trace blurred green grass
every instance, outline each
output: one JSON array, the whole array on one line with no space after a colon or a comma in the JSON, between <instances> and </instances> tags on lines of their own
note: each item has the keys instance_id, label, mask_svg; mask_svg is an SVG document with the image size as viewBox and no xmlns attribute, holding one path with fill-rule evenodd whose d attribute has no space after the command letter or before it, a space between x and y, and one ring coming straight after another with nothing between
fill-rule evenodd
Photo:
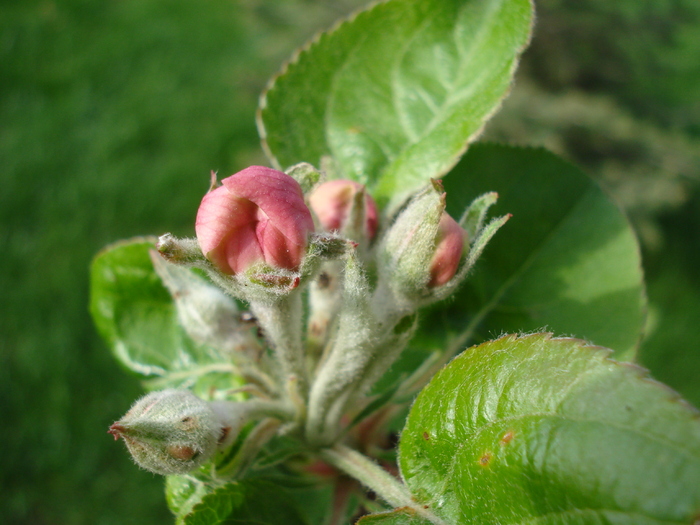
<instances>
[{"instance_id":1,"label":"blurred green grass","mask_svg":"<svg viewBox=\"0 0 700 525\"><path fill-rule=\"evenodd\" d=\"M88 315L88 268L92 256L106 244L129 236L169 232L191 236L197 205L208 186L210 168L228 174L252 163L264 163L253 121L257 98L266 81L297 46L351 8L353 2L264 2L123 0L119 1L64 0L52 1L5 2L0 7L0 215L1 225L0 291L1 303L0 406L3 432L2 477L2 523L63 524L157 523L171 521L163 499L162 479L133 467L122 446L112 443L105 430L141 392L137 381L119 369L95 333Z\"/></svg>"},{"instance_id":2,"label":"blurred green grass","mask_svg":"<svg viewBox=\"0 0 700 525\"><path fill-rule=\"evenodd\" d=\"M253 163L264 163L254 125L255 104L264 83L290 53L316 31L363 2L356 0L239 0L108 0L0 2L0 405L3 452L0 462L2 523L63 524L170 523L160 478L135 468L121 445L114 445L105 431L141 392L137 380L119 369L97 336L88 315L88 266L93 255L111 241L143 234L193 235L193 218L213 168L226 175ZM653 230L646 248L654 324L640 356L657 375L700 405L698 316L700 312L698 185L697 145L700 133L697 74L700 51L700 7L686 0L653 2L587 0L573 6L542 0L537 36L524 62L522 85L535 90L542 111L538 117L517 104L508 105L491 128L492 137L526 143L541 134L613 189L634 215L639 228ZM611 117L580 124L576 111L564 111L574 96L584 96L585 103ZM672 198L643 191L661 170ZM613 123L631 119L626 129L649 131L623 134ZM651 144L657 146L651 169L647 152ZM681 168L663 160L682 158ZM599 159L616 158L612 167Z\"/></svg>"}]
</instances>

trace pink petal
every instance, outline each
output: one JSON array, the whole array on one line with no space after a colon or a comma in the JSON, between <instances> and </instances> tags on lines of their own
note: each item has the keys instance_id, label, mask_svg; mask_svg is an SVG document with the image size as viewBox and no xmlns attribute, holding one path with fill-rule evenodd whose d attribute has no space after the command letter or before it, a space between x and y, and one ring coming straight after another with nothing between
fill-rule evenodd
<instances>
[{"instance_id":1,"label":"pink petal","mask_svg":"<svg viewBox=\"0 0 700 525\"><path fill-rule=\"evenodd\" d=\"M465 232L453 218L446 213L443 213L438 227L439 229L436 250L432 260L430 270L431 278L428 284L429 287L434 287L446 284L455 274L461 260L464 246Z\"/></svg>"}]
</instances>

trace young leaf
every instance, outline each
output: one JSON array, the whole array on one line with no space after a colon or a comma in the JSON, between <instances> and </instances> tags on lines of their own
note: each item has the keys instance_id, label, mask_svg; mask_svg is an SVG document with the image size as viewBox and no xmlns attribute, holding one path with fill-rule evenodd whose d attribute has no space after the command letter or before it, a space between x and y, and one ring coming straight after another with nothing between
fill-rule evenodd
<instances>
[{"instance_id":1,"label":"young leaf","mask_svg":"<svg viewBox=\"0 0 700 525\"><path fill-rule=\"evenodd\" d=\"M400 445L400 465L402 474L416 501L430 507L435 514L451 524L635 524L694 524L700 516L700 415L669 389L650 379L640 367L611 360L607 351L574 339L552 339L548 333L517 337L512 335L468 349L439 373L419 395L409 415Z\"/></svg>"},{"instance_id":2,"label":"young leaf","mask_svg":"<svg viewBox=\"0 0 700 525\"><path fill-rule=\"evenodd\" d=\"M139 238L111 245L97 255L91 267L91 294L90 311L101 335L108 341L115 356L126 368L151 380L148 385L154 389L183 386L194 386L198 390L197 379L207 376L206 384L201 385L204 392L219 379L223 388L230 389L237 383L231 379L233 370L230 358L211 348L197 344L189 338L179 323L177 313L171 297L154 270L149 253L154 247L154 239Z\"/></svg>"},{"instance_id":3,"label":"young leaf","mask_svg":"<svg viewBox=\"0 0 700 525\"><path fill-rule=\"evenodd\" d=\"M395 511L367 515L361 518L357 523L357 525L430 525L430 522L417 515L410 509L396 509Z\"/></svg>"},{"instance_id":4,"label":"young leaf","mask_svg":"<svg viewBox=\"0 0 700 525\"><path fill-rule=\"evenodd\" d=\"M323 522L322 515L330 506L330 491L314 488L288 488L264 479L247 479L242 481L225 484L213 490L203 497L200 502L178 518L178 525L211 525L230 524L251 525L258 524L281 525L317 525Z\"/></svg>"},{"instance_id":5,"label":"young leaf","mask_svg":"<svg viewBox=\"0 0 700 525\"><path fill-rule=\"evenodd\" d=\"M191 513L194 506L200 503L203 497L214 490L207 485L204 481L198 479L194 476L188 475L166 476L166 498L169 509L178 517L177 522L181 525L183 517Z\"/></svg>"},{"instance_id":6,"label":"young leaf","mask_svg":"<svg viewBox=\"0 0 700 525\"><path fill-rule=\"evenodd\" d=\"M444 181L449 212L457 217L475 197L492 190L498 193L498 202L492 209L492 215L514 214L512 218L492 239L465 283L458 291L454 300L437 304L422 320L417 337L418 347L445 348L451 345L459 352L467 345L502 333L526 332L545 329L580 338L614 349L616 359L632 359L641 336L646 306L639 248L633 230L622 213L591 179L571 164L544 150L477 144L467 154Z\"/></svg>"},{"instance_id":7,"label":"young leaf","mask_svg":"<svg viewBox=\"0 0 700 525\"><path fill-rule=\"evenodd\" d=\"M530 0L390 0L375 5L320 37L298 53L273 82L261 100L258 125L264 145L273 164L282 168L304 161L319 165L323 156L333 157L336 177L353 179L368 185L377 201L397 204L432 177L439 177L450 169L501 102L509 88L518 58L528 41L532 22L532 6Z\"/></svg>"}]
</instances>

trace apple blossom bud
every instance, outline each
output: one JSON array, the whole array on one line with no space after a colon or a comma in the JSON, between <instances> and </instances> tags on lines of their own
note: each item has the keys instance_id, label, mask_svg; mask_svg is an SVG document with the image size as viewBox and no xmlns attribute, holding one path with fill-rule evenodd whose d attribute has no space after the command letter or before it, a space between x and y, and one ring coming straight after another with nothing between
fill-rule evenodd
<instances>
[{"instance_id":1,"label":"apple blossom bud","mask_svg":"<svg viewBox=\"0 0 700 525\"><path fill-rule=\"evenodd\" d=\"M123 438L135 462L143 468L162 475L183 474L192 470L211 458L217 448L218 443L228 432L208 403L186 390L168 389L148 394L137 401L122 419L113 424L108 431L117 438Z\"/></svg>"},{"instance_id":2,"label":"apple blossom bud","mask_svg":"<svg viewBox=\"0 0 700 525\"><path fill-rule=\"evenodd\" d=\"M275 268L297 270L305 254L308 242L308 236L314 229L313 219L304 201L303 193L299 185L292 177L274 169L258 166L251 166L223 180L222 185L205 195L198 210L195 227L197 238L203 254L225 274L240 274L259 262Z\"/></svg>"},{"instance_id":3,"label":"apple blossom bud","mask_svg":"<svg viewBox=\"0 0 700 525\"><path fill-rule=\"evenodd\" d=\"M309 198L310 205L325 230L330 231L338 231L358 241L362 237L372 240L376 232L378 221L376 204L372 198L365 190L364 186L355 181L338 179L325 182L313 191Z\"/></svg>"},{"instance_id":4,"label":"apple blossom bud","mask_svg":"<svg viewBox=\"0 0 700 525\"><path fill-rule=\"evenodd\" d=\"M436 243L435 252L430 265L430 280L427 285L430 288L441 286L448 282L456 273L463 254L465 237L466 233L452 217L443 211L438 227L438 233L436 239Z\"/></svg>"},{"instance_id":5,"label":"apple blossom bud","mask_svg":"<svg viewBox=\"0 0 700 525\"><path fill-rule=\"evenodd\" d=\"M460 265L465 256L464 252L466 232L445 211L445 195L440 181L432 181L431 185L414 197L396 219L383 240L379 252L380 281L394 291L396 301L407 306L417 301L435 300L433 291L445 285L455 276Z\"/></svg>"}]
</instances>

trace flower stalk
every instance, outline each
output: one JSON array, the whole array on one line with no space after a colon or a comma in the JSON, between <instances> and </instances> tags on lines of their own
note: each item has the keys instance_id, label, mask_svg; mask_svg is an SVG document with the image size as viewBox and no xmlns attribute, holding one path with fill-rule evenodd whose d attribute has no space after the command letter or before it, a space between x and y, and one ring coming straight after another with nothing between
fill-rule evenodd
<instances>
[{"instance_id":1,"label":"flower stalk","mask_svg":"<svg viewBox=\"0 0 700 525\"><path fill-rule=\"evenodd\" d=\"M337 445L331 448L322 449L319 454L327 462L356 479L366 487L374 492L383 500L393 507L398 508L409 508L417 515L436 525L447 525L444 521L435 515L428 509L414 501L406 485L401 482L367 457L354 450L342 445Z\"/></svg>"},{"instance_id":2,"label":"flower stalk","mask_svg":"<svg viewBox=\"0 0 700 525\"><path fill-rule=\"evenodd\" d=\"M295 381L298 394L302 399L306 400L309 383L304 350L302 340L302 314L303 310L301 294L297 292L282 296L265 299L257 298L250 300L250 309L255 315L263 333L274 353L279 370L279 376L283 383Z\"/></svg>"}]
</instances>

